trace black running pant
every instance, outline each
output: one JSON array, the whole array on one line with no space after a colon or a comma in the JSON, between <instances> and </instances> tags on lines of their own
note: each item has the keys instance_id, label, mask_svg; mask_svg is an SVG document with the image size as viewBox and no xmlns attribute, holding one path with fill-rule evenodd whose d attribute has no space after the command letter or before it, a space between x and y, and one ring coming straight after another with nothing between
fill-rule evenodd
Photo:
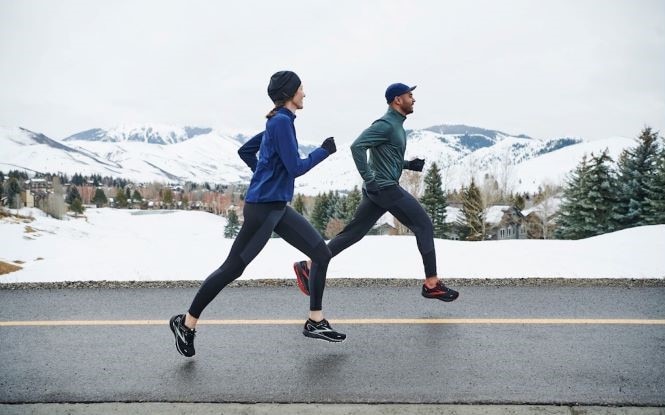
<instances>
[{"instance_id":1,"label":"black running pant","mask_svg":"<svg viewBox=\"0 0 665 415\"><path fill-rule=\"evenodd\" d=\"M244 222L233 244L230 252L224 263L203 282L196 295L189 309L189 313L194 317L198 318L207 305L211 302L224 287L241 276L247 265L255 258L268 242L273 231L279 235L287 242L308 256L312 261L312 267L310 273L310 311L322 310L322 300L327 269L331 257L331 253L320 234L311 226L309 222L284 202L272 202L270 203L246 203L243 210Z\"/></svg>"},{"instance_id":2,"label":"black running pant","mask_svg":"<svg viewBox=\"0 0 665 415\"><path fill-rule=\"evenodd\" d=\"M429 216L418 201L409 193L398 185L381 189L377 194L368 194L364 189L362 199L350 223L337 235L327 243L333 257L345 249L362 239L382 215L389 212L415 234L418 248L422 258L426 278L437 275L436 259L433 235L433 226Z\"/></svg>"}]
</instances>

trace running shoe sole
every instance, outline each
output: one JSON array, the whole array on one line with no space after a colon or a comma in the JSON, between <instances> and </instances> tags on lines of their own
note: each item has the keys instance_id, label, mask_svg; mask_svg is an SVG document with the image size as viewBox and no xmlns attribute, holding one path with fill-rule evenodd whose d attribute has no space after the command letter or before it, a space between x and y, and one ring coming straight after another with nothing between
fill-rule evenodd
<instances>
[{"instance_id":1,"label":"running shoe sole","mask_svg":"<svg viewBox=\"0 0 665 415\"><path fill-rule=\"evenodd\" d=\"M330 339L326 337L322 336L318 334L312 333L306 330L303 330L303 334L307 337L324 341L331 343L340 343L345 342L346 338L339 340Z\"/></svg>"},{"instance_id":2,"label":"running shoe sole","mask_svg":"<svg viewBox=\"0 0 665 415\"><path fill-rule=\"evenodd\" d=\"M453 297L432 296L427 295L423 295L424 298L431 299L437 299L446 302L451 302L455 300L459 297L459 294L458 294Z\"/></svg>"}]
</instances>

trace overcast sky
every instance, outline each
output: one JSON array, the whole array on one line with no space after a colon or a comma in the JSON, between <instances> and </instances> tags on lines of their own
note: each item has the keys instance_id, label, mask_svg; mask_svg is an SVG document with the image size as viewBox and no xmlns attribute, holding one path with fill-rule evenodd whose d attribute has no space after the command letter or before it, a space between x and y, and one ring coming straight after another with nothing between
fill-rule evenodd
<instances>
[{"instance_id":1,"label":"overcast sky","mask_svg":"<svg viewBox=\"0 0 665 415\"><path fill-rule=\"evenodd\" d=\"M308 96L296 122L299 140L318 141L333 134L339 142L351 141L387 108L383 96L386 86L394 81L417 85L415 111L405 123L406 129L460 123L545 139L572 135L592 140L614 136L636 137L645 124L665 133L665 6L662 0L444 1L339 0L267 1L68 1L0 0L0 126L21 126L60 139L83 130L135 123L153 123L211 127L227 132L257 132L263 129L266 112L272 108L266 90L270 74L286 68L299 73Z\"/></svg>"}]
</instances>

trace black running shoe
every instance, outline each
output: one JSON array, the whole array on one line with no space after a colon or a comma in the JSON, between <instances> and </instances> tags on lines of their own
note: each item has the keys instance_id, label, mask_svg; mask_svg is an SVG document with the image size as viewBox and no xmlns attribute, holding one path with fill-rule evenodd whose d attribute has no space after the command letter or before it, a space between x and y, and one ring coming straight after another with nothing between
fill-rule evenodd
<instances>
[{"instance_id":1,"label":"black running shoe","mask_svg":"<svg viewBox=\"0 0 665 415\"><path fill-rule=\"evenodd\" d=\"M434 288L428 288L423 283L422 292L422 296L426 298L437 299L441 300L445 302L449 302L453 301L458 298L459 294L458 292L452 289L447 287L439 280Z\"/></svg>"},{"instance_id":2,"label":"black running shoe","mask_svg":"<svg viewBox=\"0 0 665 415\"><path fill-rule=\"evenodd\" d=\"M183 314L172 316L169 323L171 330L175 337L175 345L178 352L182 355L187 357L191 357L195 355L194 342L196 331L188 328L184 325L185 315Z\"/></svg>"},{"instance_id":3,"label":"black running shoe","mask_svg":"<svg viewBox=\"0 0 665 415\"><path fill-rule=\"evenodd\" d=\"M330 326L329 322L325 319L321 320L320 322L316 322L310 319L308 319L304 325L303 334L307 337L324 340L331 342L342 342L346 339L346 335L342 333L336 331Z\"/></svg>"},{"instance_id":4,"label":"black running shoe","mask_svg":"<svg viewBox=\"0 0 665 415\"><path fill-rule=\"evenodd\" d=\"M308 296L310 295L309 288L309 270L308 266L307 261L301 261L293 264L294 271L296 275L296 279L298 287L304 294Z\"/></svg>"}]
</instances>

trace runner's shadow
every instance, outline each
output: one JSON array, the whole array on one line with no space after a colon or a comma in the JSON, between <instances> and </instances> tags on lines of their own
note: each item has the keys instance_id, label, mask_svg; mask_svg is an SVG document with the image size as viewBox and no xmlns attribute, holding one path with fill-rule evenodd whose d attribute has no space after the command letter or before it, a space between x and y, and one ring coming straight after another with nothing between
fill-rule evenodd
<instances>
[{"instance_id":1,"label":"runner's shadow","mask_svg":"<svg viewBox=\"0 0 665 415\"><path fill-rule=\"evenodd\" d=\"M315 383L323 377L336 378L334 377L340 376L341 377L344 372L344 367L348 361L349 355L345 353L335 353L331 354L316 354L305 357L305 368L304 372L305 378L314 382Z\"/></svg>"},{"instance_id":2,"label":"runner's shadow","mask_svg":"<svg viewBox=\"0 0 665 415\"><path fill-rule=\"evenodd\" d=\"M175 371L175 376L176 380L180 383L190 383L197 378L196 361L190 359L178 365Z\"/></svg>"}]
</instances>

